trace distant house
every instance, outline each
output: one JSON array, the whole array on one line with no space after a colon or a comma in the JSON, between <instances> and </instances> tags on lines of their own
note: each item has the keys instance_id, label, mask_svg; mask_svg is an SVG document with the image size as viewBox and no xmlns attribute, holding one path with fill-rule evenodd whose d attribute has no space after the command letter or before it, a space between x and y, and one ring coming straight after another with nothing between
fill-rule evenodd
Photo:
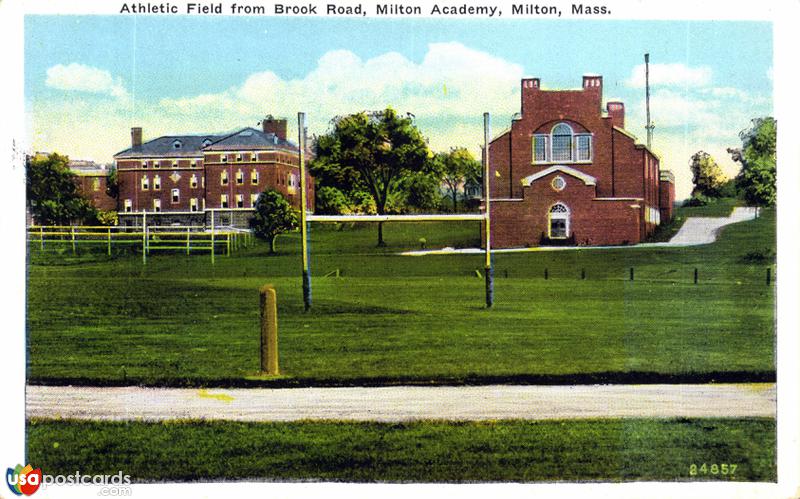
<instances>
[{"instance_id":1,"label":"distant house","mask_svg":"<svg viewBox=\"0 0 800 499\"><path fill-rule=\"evenodd\" d=\"M267 188L279 191L296 207L300 208L300 186L299 151L296 145L287 140L287 120L267 118L263 120L261 129L245 128L229 134L165 136L142 142L142 128L131 128L131 147L114 155L119 179L119 217L121 225L139 225L144 216L148 217L148 223L199 225L210 225L212 212L215 216L214 224L246 227L259 194ZM307 182L309 205L314 206L313 180L309 175Z\"/></svg>"},{"instance_id":2,"label":"distant house","mask_svg":"<svg viewBox=\"0 0 800 499\"><path fill-rule=\"evenodd\" d=\"M96 208L106 211L117 211L117 199L108 194L108 178L110 171L107 167L89 160L69 160L68 167L74 176L79 189L83 196L90 200Z\"/></svg>"},{"instance_id":3,"label":"distant house","mask_svg":"<svg viewBox=\"0 0 800 499\"><path fill-rule=\"evenodd\" d=\"M675 194L672 173L661 169L659 157L625 130L625 108L623 102L609 101L603 109L602 76L588 75L583 77L583 88L571 90L543 90L538 78L522 79L521 113L512 120L510 128L495 138L489 145L491 192L492 245L499 247L539 246L544 244L615 245L638 243L650 235L661 222L671 218Z\"/></svg>"}]
</instances>

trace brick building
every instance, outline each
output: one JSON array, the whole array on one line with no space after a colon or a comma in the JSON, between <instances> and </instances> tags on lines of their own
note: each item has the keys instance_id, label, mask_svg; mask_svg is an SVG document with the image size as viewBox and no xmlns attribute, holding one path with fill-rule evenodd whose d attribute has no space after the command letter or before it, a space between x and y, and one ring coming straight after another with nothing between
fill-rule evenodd
<instances>
[{"instance_id":1,"label":"brick building","mask_svg":"<svg viewBox=\"0 0 800 499\"><path fill-rule=\"evenodd\" d=\"M625 108L623 102L608 102L604 111L602 107L602 77L586 75L581 90L541 90L539 78L522 79L521 112L512 119L511 127L490 142L492 245L496 247L516 247L555 244L582 245L614 245L638 243L652 233L660 221L671 218L675 194L673 174L660 169L659 158L625 130Z\"/></svg>"},{"instance_id":2,"label":"brick building","mask_svg":"<svg viewBox=\"0 0 800 499\"><path fill-rule=\"evenodd\" d=\"M68 164L79 190L83 196L90 200L97 209L108 211L117 211L117 199L108 194L108 179L109 171L104 165L100 165L92 161L82 160L71 160Z\"/></svg>"},{"instance_id":3,"label":"brick building","mask_svg":"<svg viewBox=\"0 0 800 499\"><path fill-rule=\"evenodd\" d=\"M180 224L191 225L210 225L212 211L215 216L215 224L246 227L259 193L269 187L278 191L286 197L294 207L300 208L299 148L287 140L287 121L269 118L262 120L262 129L246 128L230 134L210 135L163 136L143 143L141 128L131 128L131 147L114 156L119 177L119 216L121 225L139 225L145 212L150 223L162 225ZM313 179L309 176L306 180L310 207L314 205Z\"/></svg>"}]
</instances>

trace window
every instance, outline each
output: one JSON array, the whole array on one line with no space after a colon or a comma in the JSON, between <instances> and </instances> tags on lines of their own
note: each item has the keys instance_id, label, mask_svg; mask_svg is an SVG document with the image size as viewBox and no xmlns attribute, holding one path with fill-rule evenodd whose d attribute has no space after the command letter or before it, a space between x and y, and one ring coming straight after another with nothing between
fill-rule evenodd
<instances>
[{"instance_id":1,"label":"window","mask_svg":"<svg viewBox=\"0 0 800 499\"><path fill-rule=\"evenodd\" d=\"M572 129L567 125L562 123L555 126L552 131L552 157L553 161L572 161L573 135Z\"/></svg>"},{"instance_id":2,"label":"window","mask_svg":"<svg viewBox=\"0 0 800 499\"><path fill-rule=\"evenodd\" d=\"M155 175L154 177L153 184L153 189L156 190L160 190L161 184L161 180L159 175Z\"/></svg>"},{"instance_id":3,"label":"window","mask_svg":"<svg viewBox=\"0 0 800 499\"><path fill-rule=\"evenodd\" d=\"M243 159L243 155L241 154L237 154L236 159L237 162L241 162Z\"/></svg>"},{"instance_id":4,"label":"window","mask_svg":"<svg viewBox=\"0 0 800 499\"><path fill-rule=\"evenodd\" d=\"M141 163L141 167L144 169L148 168L147 167L147 161L142 161Z\"/></svg>"},{"instance_id":5,"label":"window","mask_svg":"<svg viewBox=\"0 0 800 499\"><path fill-rule=\"evenodd\" d=\"M241 186L244 182L244 175L242 171L243 170L237 170L236 175L235 173L236 184Z\"/></svg>"},{"instance_id":6,"label":"window","mask_svg":"<svg viewBox=\"0 0 800 499\"><path fill-rule=\"evenodd\" d=\"M99 191L100 189L100 182L99 178L94 178L92 181L92 190L95 191Z\"/></svg>"},{"instance_id":7,"label":"window","mask_svg":"<svg viewBox=\"0 0 800 499\"><path fill-rule=\"evenodd\" d=\"M198 187L197 177L194 173L190 178L190 188L194 189Z\"/></svg>"},{"instance_id":8,"label":"window","mask_svg":"<svg viewBox=\"0 0 800 499\"><path fill-rule=\"evenodd\" d=\"M178 162L176 159L172 164L173 168L177 168L178 166Z\"/></svg>"},{"instance_id":9,"label":"window","mask_svg":"<svg viewBox=\"0 0 800 499\"><path fill-rule=\"evenodd\" d=\"M124 212L127 213L133 212L132 211L132 200L130 199L125 199L123 204L124 206Z\"/></svg>"},{"instance_id":10,"label":"window","mask_svg":"<svg viewBox=\"0 0 800 499\"><path fill-rule=\"evenodd\" d=\"M557 203L550 208L548 215L548 237L552 239L565 239L569 237L569 210L567 206L561 203Z\"/></svg>"},{"instance_id":11,"label":"window","mask_svg":"<svg viewBox=\"0 0 800 499\"><path fill-rule=\"evenodd\" d=\"M172 145L174 149L179 149L182 147L182 143L180 140L177 140L173 141Z\"/></svg>"},{"instance_id":12,"label":"window","mask_svg":"<svg viewBox=\"0 0 800 499\"><path fill-rule=\"evenodd\" d=\"M566 186L566 182L564 178L560 176L556 176L552 181L551 184L552 188L557 191L562 191Z\"/></svg>"},{"instance_id":13,"label":"window","mask_svg":"<svg viewBox=\"0 0 800 499\"><path fill-rule=\"evenodd\" d=\"M147 176L146 175L141 177L141 190L148 190L149 188L149 180Z\"/></svg>"},{"instance_id":14,"label":"window","mask_svg":"<svg viewBox=\"0 0 800 499\"><path fill-rule=\"evenodd\" d=\"M198 211L198 199L196 198L191 198L190 201L190 211L194 212Z\"/></svg>"},{"instance_id":15,"label":"window","mask_svg":"<svg viewBox=\"0 0 800 499\"><path fill-rule=\"evenodd\" d=\"M228 185L228 175L226 170L223 170L220 175L221 185L226 186L224 185Z\"/></svg>"},{"instance_id":16,"label":"window","mask_svg":"<svg viewBox=\"0 0 800 499\"><path fill-rule=\"evenodd\" d=\"M160 168L160 161L153 161L152 164L153 168Z\"/></svg>"},{"instance_id":17,"label":"window","mask_svg":"<svg viewBox=\"0 0 800 499\"><path fill-rule=\"evenodd\" d=\"M191 167L195 167L197 166L197 162L194 160L192 161L191 162Z\"/></svg>"},{"instance_id":18,"label":"window","mask_svg":"<svg viewBox=\"0 0 800 499\"><path fill-rule=\"evenodd\" d=\"M239 208L243 208L244 206L243 195L241 194L237 194L236 197L236 207Z\"/></svg>"},{"instance_id":19,"label":"window","mask_svg":"<svg viewBox=\"0 0 800 499\"><path fill-rule=\"evenodd\" d=\"M251 183L254 185L258 185L259 181L259 173L257 170L253 169L251 172Z\"/></svg>"},{"instance_id":20,"label":"window","mask_svg":"<svg viewBox=\"0 0 800 499\"><path fill-rule=\"evenodd\" d=\"M254 207L256 204L258 198L258 194L252 193L250 195L250 199L251 207Z\"/></svg>"},{"instance_id":21,"label":"window","mask_svg":"<svg viewBox=\"0 0 800 499\"><path fill-rule=\"evenodd\" d=\"M591 136L583 134L576 136L576 161L591 161Z\"/></svg>"},{"instance_id":22,"label":"window","mask_svg":"<svg viewBox=\"0 0 800 499\"><path fill-rule=\"evenodd\" d=\"M228 208L228 195L226 194L222 194L221 196L221 200L220 204L221 208Z\"/></svg>"},{"instance_id":23,"label":"window","mask_svg":"<svg viewBox=\"0 0 800 499\"><path fill-rule=\"evenodd\" d=\"M180 199L180 193L179 189L176 188L171 190L171 200L172 204L179 203Z\"/></svg>"},{"instance_id":24,"label":"window","mask_svg":"<svg viewBox=\"0 0 800 499\"><path fill-rule=\"evenodd\" d=\"M532 143L534 163L542 163L559 162L563 163L588 162L592 161L592 137L590 133L574 133L572 128L567 123L559 123L551 129L551 134L534 134Z\"/></svg>"},{"instance_id":25,"label":"window","mask_svg":"<svg viewBox=\"0 0 800 499\"><path fill-rule=\"evenodd\" d=\"M534 135L534 162L545 162L547 161L549 146L549 135Z\"/></svg>"},{"instance_id":26,"label":"window","mask_svg":"<svg viewBox=\"0 0 800 499\"><path fill-rule=\"evenodd\" d=\"M255 152L251 154L251 161L257 161L258 159L257 152L256 154Z\"/></svg>"},{"instance_id":27,"label":"window","mask_svg":"<svg viewBox=\"0 0 800 499\"><path fill-rule=\"evenodd\" d=\"M212 142L211 140L206 138L206 139L203 140L202 145L204 147L205 147L209 146Z\"/></svg>"},{"instance_id":28,"label":"window","mask_svg":"<svg viewBox=\"0 0 800 499\"><path fill-rule=\"evenodd\" d=\"M221 157L221 162L227 162L228 159L227 154L222 154Z\"/></svg>"},{"instance_id":29,"label":"window","mask_svg":"<svg viewBox=\"0 0 800 499\"><path fill-rule=\"evenodd\" d=\"M156 212L160 212L161 210L161 200L159 199L153 199L153 211Z\"/></svg>"}]
</instances>

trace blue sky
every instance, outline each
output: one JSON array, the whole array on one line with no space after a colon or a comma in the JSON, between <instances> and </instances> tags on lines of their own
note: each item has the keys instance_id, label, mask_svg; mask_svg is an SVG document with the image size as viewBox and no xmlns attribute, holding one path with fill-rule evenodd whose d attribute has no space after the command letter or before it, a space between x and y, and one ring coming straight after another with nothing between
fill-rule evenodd
<instances>
[{"instance_id":1,"label":"blue sky","mask_svg":"<svg viewBox=\"0 0 800 499\"><path fill-rule=\"evenodd\" d=\"M462 145L476 151L481 139L481 112L491 111L495 133L506 127L519 104L519 78L539 76L545 88L575 88L585 72L604 75L604 98L625 100L627 110L626 129L644 138L644 91L640 74L644 51L651 54L655 149L678 178L679 197L690 190L689 157L700 148L713 154L731 176L736 170L724 150L738 144L737 132L748 126L750 118L772 114L772 28L770 23L738 22L548 21L519 20L361 19L248 17L27 16L25 22L25 82L28 125L32 147L105 162L128 144L130 126L143 126L145 139L165 134L215 132L253 125L266 113L289 117L291 123L299 110L307 112L310 133L324 133L329 119L338 114L392 105L402 112L412 112L434 151Z\"/></svg>"}]
</instances>

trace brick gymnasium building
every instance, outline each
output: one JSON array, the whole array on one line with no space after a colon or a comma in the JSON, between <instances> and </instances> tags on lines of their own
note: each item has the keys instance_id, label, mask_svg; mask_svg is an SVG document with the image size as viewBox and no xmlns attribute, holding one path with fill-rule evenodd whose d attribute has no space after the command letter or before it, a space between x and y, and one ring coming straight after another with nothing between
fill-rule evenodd
<instances>
[{"instance_id":1,"label":"brick gymnasium building","mask_svg":"<svg viewBox=\"0 0 800 499\"><path fill-rule=\"evenodd\" d=\"M521 112L512 119L511 128L498 136L490 143L492 247L518 247L554 244L583 245L617 245L638 243L651 234L660 222L671 218L675 195L673 174L659 168L659 158L624 129L625 111L623 102L608 102L604 113L602 107L602 76L584 76L582 89L558 91L541 90L539 78L522 79Z\"/></svg>"},{"instance_id":2,"label":"brick gymnasium building","mask_svg":"<svg viewBox=\"0 0 800 499\"><path fill-rule=\"evenodd\" d=\"M212 211L215 215L214 224L247 227L258 195L268 187L277 190L287 198L294 207L300 208L300 180L298 147L287 140L287 120L268 118L262 121L262 129L246 128L231 134L209 135L164 136L142 143L142 128L131 128L131 147L114 156L119 180L119 225L135 226L140 224L146 213L148 225L210 225ZM309 207L313 210L314 180L309 176L307 180Z\"/></svg>"}]
</instances>

